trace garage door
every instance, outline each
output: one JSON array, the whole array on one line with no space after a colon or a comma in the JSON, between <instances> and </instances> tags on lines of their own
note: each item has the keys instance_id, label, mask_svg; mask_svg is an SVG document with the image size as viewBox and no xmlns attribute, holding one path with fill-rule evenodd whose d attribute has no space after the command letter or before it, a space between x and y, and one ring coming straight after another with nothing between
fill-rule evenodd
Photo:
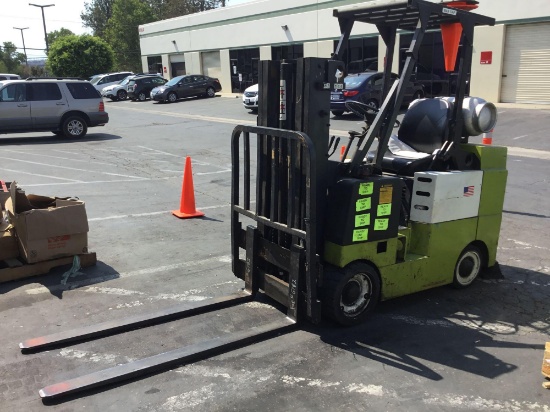
<instances>
[{"instance_id":1,"label":"garage door","mask_svg":"<svg viewBox=\"0 0 550 412\"><path fill-rule=\"evenodd\" d=\"M506 27L506 34L501 97L501 102L518 103L539 103L550 104L550 22L524 25L512 25Z\"/></svg>"},{"instance_id":2,"label":"garage door","mask_svg":"<svg viewBox=\"0 0 550 412\"><path fill-rule=\"evenodd\" d=\"M221 75L221 71L220 54L218 50L214 52L202 52L201 54L203 74L210 77L219 78Z\"/></svg>"}]
</instances>

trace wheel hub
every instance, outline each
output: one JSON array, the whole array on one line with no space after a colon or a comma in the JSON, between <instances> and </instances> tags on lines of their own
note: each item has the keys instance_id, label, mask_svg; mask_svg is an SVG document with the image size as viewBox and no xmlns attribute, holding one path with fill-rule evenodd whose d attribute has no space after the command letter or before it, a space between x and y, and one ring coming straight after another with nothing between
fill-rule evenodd
<instances>
[{"instance_id":1,"label":"wheel hub","mask_svg":"<svg viewBox=\"0 0 550 412\"><path fill-rule=\"evenodd\" d=\"M358 273L350 279L343 287L340 300L341 309L345 316L352 317L362 312L368 305L371 298L372 284L368 276L364 273Z\"/></svg>"},{"instance_id":2,"label":"wheel hub","mask_svg":"<svg viewBox=\"0 0 550 412\"><path fill-rule=\"evenodd\" d=\"M361 290L361 287L358 282L354 281L346 284L342 293L342 302L347 306L351 305L359 298Z\"/></svg>"}]
</instances>

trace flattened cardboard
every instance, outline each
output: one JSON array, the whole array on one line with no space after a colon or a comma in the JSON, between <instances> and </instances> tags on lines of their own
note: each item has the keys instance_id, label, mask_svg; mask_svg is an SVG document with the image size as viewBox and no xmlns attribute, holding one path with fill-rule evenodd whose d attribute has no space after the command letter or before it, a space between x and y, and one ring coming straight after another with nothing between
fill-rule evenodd
<instances>
[{"instance_id":1,"label":"flattened cardboard","mask_svg":"<svg viewBox=\"0 0 550 412\"><path fill-rule=\"evenodd\" d=\"M5 210L5 203L10 196L10 194L9 190L11 182L4 182L8 191L5 192L1 186L0 187L0 211Z\"/></svg>"},{"instance_id":2,"label":"flattened cardboard","mask_svg":"<svg viewBox=\"0 0 550 412\"><path fill-rule=\"evenodd\" d=\"M10 198L6 203L10 221L14 225L19 247L22 257L29 263L33 263L51 259L79 254L87 252L87 233L89 229L84 201L30 195L26 196L18 190L14 181L10 188Z\"/></svg>"}]
</instances>

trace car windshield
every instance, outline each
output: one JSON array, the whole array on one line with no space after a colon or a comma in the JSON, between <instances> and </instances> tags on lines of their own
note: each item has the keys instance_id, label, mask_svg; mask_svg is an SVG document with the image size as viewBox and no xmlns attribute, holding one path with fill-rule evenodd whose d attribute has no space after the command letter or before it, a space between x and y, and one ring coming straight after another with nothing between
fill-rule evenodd
<instances>
[{"instance_id":1,"label":"car windshield","mask_svg":"<svg viewBox=\"0 0 550 412\"><path fill-rule=\"evenodd\" d=\"M119 81L119 85L125 85L129 83L130 79L133 76L128 76L125 78L120 82Z\"/></svg>"},{"instance_id":2,"label":"car windshield","mask_svg":"<svg viewBox=\"0 0 550 412\"><path fill-rule=\"evenodd\" d=\"M165 86L173 86L177 84L184 76L179 76L172 79L165 84Z\"/></svg>"},{"instance_id":3,"label":"car windshield","mask_svg":"<svg viewBox=\"0 0 550 412\"><path fill-rule=\"evenodd\" d=\"M344 79L345 87L347 89L353 89L359 87L365 81L373 75L374 73L372 74L362 74L355 76L349 76Z\"/></svg>"},{"instance_id":4,"label":"car windshield","mask_svg":"<svg viewBox=\"0 0 550 412\"><path fill-rule=\"evenodd\" d=\"M90 81L90 83L95 85L96 84L97 84L102 77L101 76L97 76L93 78Z\"/></svg>"}]
</instances>

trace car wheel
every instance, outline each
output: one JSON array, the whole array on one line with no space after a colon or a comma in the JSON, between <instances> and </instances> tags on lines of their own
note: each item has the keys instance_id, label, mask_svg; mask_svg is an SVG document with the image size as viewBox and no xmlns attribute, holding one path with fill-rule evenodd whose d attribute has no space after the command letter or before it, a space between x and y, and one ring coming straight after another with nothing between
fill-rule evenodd
<instances>
[{"instance_id":1,"label":"car wheel","mask_svg":"<svg viewBox=\"0 0 550 412\"><path fill-rule=\"evenodd\" d=\"M453 287L460 289L465 288L471 285L478 276L484 266L485 259L483 253L477 246L469 245L463 250L458 259L455 267L453 281Z\"/></svg>"},{"instance_id":2,"label":"car wheel","mask_svg":"<svg viewBox=\"0 0 550 412\"><path fill-rule=\"evenodd\" d=\"M85 136L87 132L87 126L86 122L82 117L78 116L70 116L63 122L62 129L63 135L68 138L77 138Z\"/></svg>"},{"instance_id":3,"label":"car wheel","mask_svg":"<svg viewBox=\"0 0 550 412\"><path fill-rule=\"evenodd\" d=\"M216 93L214 88L212 87L208 87L206 91L206 93L207 97L211 98L215 97L215 93Z\"/></svg>"},{"instance_id":4,"label":"car wheel","mask_svg":"<svg viewBox=\"0 0 550 412\"><path fill-rule=\"evenodd\" d=\"M138 95L139 102L140 101L145 101L147 97L145 93L146 92L140 92Z\"/></svg>"},{"instance_id":5,"label":"car wheel","mask_svg":"<svg viewBox=\"0 0 550 412\"><path fill-rule=\"evenodd\" d=\"M120 100L126 100L127 98L127 92L124 90L119 90L117 93L117 99Z\"/></svg>"},{"instance_id":6,"label":"car wheel","mask_svg":"<svg viewBox=\"0 0 550 412\"><path fill-rule=\"evenodd\" d=\"M170 93L169 93L167 97L168 101L168 102L173 103L177 101L177 97L176 93L172 92Z\"/></svg>"},{"instance_id":7,"label":"car wheel","mask_svg":"<svg viewBox=\"0 0 550 412\"><path fill-rule=\"evenodd\" d=\"M375 110L377 111L379 108L378 102L374 99L370 99L366 102L365 103L366 105L371 107Z\"/></svg>"},{"instance_id":8,"label":"car wheel","mask_svg":"<svg viewBox=\"0 0 550 412\"><path fill-rule=\"evenodd\" d=\"M109 100L113 101L117 101L119 99L115 96L113 96L109 98L111 99Z\"/></svg>"},{"instance_id":9,"label":"car wheel","mask_svg":"<svg viewBox=\"0 0 550 412\"><path fill-rule=\"evenodd\" d=\"M325 270L323 286L321 293L323 308L323 314L340 324L346 326L356 325L362 323L378 303L380 296L380 279L374 267L369 264L362 262L353 262L344 268L328 267Z\"/></svg>"},{"instance_id":10,"label":"car wheel","mask_svg":"<svg viewBox=\"0 0 550 412\"><path fill-rule=\"evenodd\" d=\"M332 111L331 111L334 116L341 116L345 113L344 112L343 110L334 110Z\"/></svg>"}]
</instances>

